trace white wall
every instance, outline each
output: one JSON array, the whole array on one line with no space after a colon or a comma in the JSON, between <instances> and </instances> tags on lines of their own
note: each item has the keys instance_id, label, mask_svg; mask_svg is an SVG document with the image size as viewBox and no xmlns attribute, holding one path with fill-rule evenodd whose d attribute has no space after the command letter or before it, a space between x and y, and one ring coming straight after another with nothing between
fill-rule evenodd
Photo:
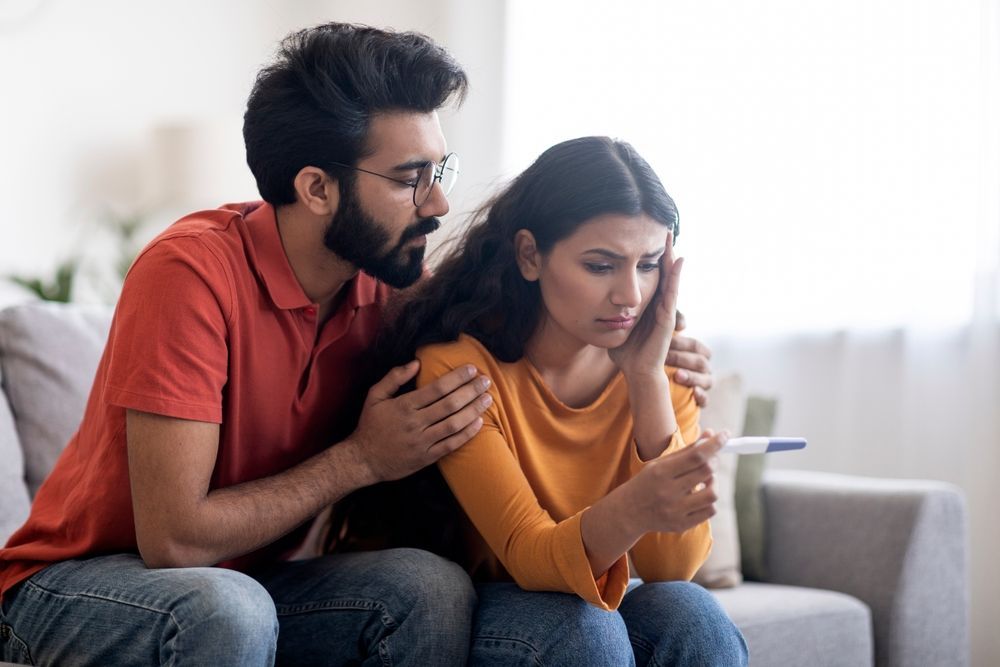
<instances>
[{"instance_id":1,"label":"white wall","mask_svg":"<svg viewBox=\"0 0 1000 667\"><path fill-rule=\"evenodd\" d=\"M22 0L38 8L21 18L0 17L0 199L5 204L0 223L0 277L11 273L49 275L59 261L79 251L91 257L76 297L83 300L113 300L114 282L104 275L112 241L102 223L116 215L143 214L148 220L147 237L185 210L258 197L244 158L241 132L242 112L256 72L270 58L279 39L291 30L334 19L423 31L448 46L468 70L473 86L462 114L444 113L443 121L451 148L461 152L463 175L453 200L453 219L480 199L484 185L498 170L500 57L503 3L495 0L470 5L455 0L360 2L305 0L292 3L246 0L236 12L232 3L183 0L167 3L104 0L89 4L64 0ZM11 299L12 286L0 280L0 301ZM194 151L176 150L195 143Z\"/></svg>"}]
</instances>

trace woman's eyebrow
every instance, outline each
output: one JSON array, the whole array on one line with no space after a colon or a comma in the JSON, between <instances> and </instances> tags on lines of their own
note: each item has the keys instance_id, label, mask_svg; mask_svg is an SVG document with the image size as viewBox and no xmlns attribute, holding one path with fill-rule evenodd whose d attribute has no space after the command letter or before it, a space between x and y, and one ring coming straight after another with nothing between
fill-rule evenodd
<instances>
[{"instance_id":1,"label":"woman's eyebrow","mask_svg":"<svg viewBox=\"0 0 1000 667\"><path fill-rule=\"evenodd\" d=\"M601 248L595 248L584 251L584 254L595 254L609 258L609 259L622 260L626 259L626 257L607 249ZM653 258L663 254L665 247L662 247L658 249L641 255L642 258Z\"/></svg>"}]
</instances>

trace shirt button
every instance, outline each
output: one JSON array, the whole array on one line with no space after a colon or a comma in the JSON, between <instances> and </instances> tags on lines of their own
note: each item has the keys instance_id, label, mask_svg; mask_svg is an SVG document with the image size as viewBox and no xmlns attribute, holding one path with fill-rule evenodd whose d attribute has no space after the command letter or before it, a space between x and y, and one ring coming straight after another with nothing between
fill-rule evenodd
<instances>
[{"instance_id":1,"label":"shirt button","mask_svg":"<svg viewBox=\"0 0 1000 667\"><path fill-rule=\"evenodd\" d=\"M306 315L312 316L316 314L316 308L312 306L308 306L303 309Z\"/></svg>"}]
</instances>

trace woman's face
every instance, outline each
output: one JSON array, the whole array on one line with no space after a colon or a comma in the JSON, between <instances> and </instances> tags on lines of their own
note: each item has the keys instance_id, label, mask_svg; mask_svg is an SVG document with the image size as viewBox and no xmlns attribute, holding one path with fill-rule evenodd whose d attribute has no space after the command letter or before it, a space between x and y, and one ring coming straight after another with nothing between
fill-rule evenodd
<instances>
[{"instance_id":1,"label":"woman's face","mask_svg":"<svg viewBox=\"0 0 1000 667\"><path fill-rule=\"evenodd\" d=\"M521 269L525 278L538 280L545 310L543 332L554 326L554 332L583 344L611 348L623 344L656 291L659 278L659 260L664 252L668 228L644 214L637 215L605 214L591 219L583 224L570 236L556 243L548 254L537 253L531 262L526 262L524 252L519 253Z\"/></svg>"}]
</instances>

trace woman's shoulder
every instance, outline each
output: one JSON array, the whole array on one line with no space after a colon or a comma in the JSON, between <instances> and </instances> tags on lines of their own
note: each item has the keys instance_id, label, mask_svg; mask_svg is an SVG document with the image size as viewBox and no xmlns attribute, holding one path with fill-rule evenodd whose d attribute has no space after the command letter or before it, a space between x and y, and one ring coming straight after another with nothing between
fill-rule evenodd
<instances>
[{"instance_id":1,"label":"woman's shoulder","mask_svg":"<svg viewBox=\"0 0 1000 667\"><path fill-rule=\"evenodd\" d=\"M499 363L478 339L463 333L454 341L430 344L417 349L416 355L422 365L432 365L447 368L456 368L463 364L474 364L481 370L492 367L496 367Z\"/></svg>"}]
</instances>

